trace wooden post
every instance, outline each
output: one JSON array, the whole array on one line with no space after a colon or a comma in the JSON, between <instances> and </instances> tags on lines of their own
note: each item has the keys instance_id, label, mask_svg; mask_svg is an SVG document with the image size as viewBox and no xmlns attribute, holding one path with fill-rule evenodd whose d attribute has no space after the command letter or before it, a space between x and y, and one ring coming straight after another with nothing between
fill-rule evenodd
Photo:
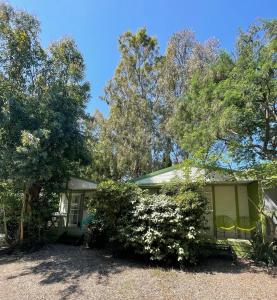
<instances>
[{"instance_id":1,"label":"wooden post","mask_svg":"<svg viewBox=\"0 0 277 300\"><path fill-rule=\"evenodd\" d=\"M267 233L267 221L266 217L262 212L264 209L264 204L265 206L264 199L264 192L262 188L261 181L258 181L257 187L258 199L258 207L261 207L261 209L259 212L259 219L261 224L261 228L263 240L264 243L268 238Z\"/></svg>"},{"instance_id":2,"label":"wooden post","mask_svg":"<svg viewBox=\"0 0 277 300\"><path fill-rule=\"evenodd\" d=\"M71 208L72 192L70 191L69 190L68 204L67 216L66 225L66 232L68 231L69 219L70 212ZM66 193L66 198L68 194L68 193Z\"/></svg>"},{"instance_id":3,"label":"wooden post","mask_svg":"<svg viewBox=\"0 0 277 300\"><path fill-rule=\"evenodd\" d=\"M80 203L79 208L79 214L78 218L79 222L79 226L81 229L82 225L82 221L83 215L84 205L85 193L84 191L81 195Z\"/></svg>"},{"instance_id":4,"label":"wooden post","mask_svg":"<svg viewBox=\"0 0 277 300\"><path fill-rule=\"evenodd\" d=\"M240 226L240 218L239 207L238 192L238 186L239 185L235 184L235 198L236 214L236 225ZM237 230L236 232L236 229L235 228L235 233L237 232L237 237L240 237L240 235L239 235Z\"/></svg>"},{"instance_id":5,"label":"wooden post","mask_svg":"<svg viewBox=\"0 0 277 300\"><path fill-rule=\"evenodd\" d=\"M216 211L215 196L215 187L216 186L212 185L212 195L213 211L213 221L214 231L214 235L217 239L217 235L216 220Z\"/></svg>"}]
</instances>

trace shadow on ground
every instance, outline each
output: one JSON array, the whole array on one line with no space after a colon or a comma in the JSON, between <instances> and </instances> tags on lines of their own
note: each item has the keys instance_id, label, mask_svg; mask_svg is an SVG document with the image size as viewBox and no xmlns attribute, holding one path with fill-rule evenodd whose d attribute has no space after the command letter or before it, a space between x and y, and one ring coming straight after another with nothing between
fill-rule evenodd
<instances>
[{"instance_id":1,"label":"shadow on ground","mask_svg":"<svg viewBox=\"0 0 277 300\"><path fill-rule=\"evenodd\" d=\"M56 283L68 283L66 288L62 291L61 299L66 299L73 294L77 295L81 295L82 291L79 284L81 280L85 280L92 276L96 279L97 284L107 285L111 275L119 273L131 263L116 259L104 251L85 249L81 247L57 244L55 245L50 245L40 251L29 254L21 258L23 260L27 262L31 261L35 262L31 266L25 267L23 272L8 277L7 280L12 280L19 277L34 274L41 276L40 284L44 285L48 285ZM17 256L6 256L0 260L0 264L9 263L19 259Z\"/></svg>"},{"instance_id":2,"label":"shadow on ground","mask_svg":"<svg viewBox=\"0 0 277 300\"><path fill-rule=\"evenodd\" d=\"M155 268L158 266L151 266L131 260L115 258L108 252L101 250L93 250L80 247L57 244L50 245L39 251L21 257L11 256L0 257L0 264L8 264L18 259L28 263L20 273L7 277L7 280L12 280L19 277L34 274L39 276L41 285L49 285L57 283L64 283L65 287L61 292L60 299L67 299L73 295L76 298L82 295L81 281L92 278L96 285L108 285L110 277L114 275L122 272L128 268ZM268 268L256 267L248 262L239 262L236 264L229 260L219 259L209 259L199 266L184 269L183 272L204 273L212 275L219 273L232 273L255 272L253 273L264 272L269 273ZM170 272L173 268L161 268L164 272ZM270 276L276 276L276 269L272 270Z\"/></svg>"}]
</instances>

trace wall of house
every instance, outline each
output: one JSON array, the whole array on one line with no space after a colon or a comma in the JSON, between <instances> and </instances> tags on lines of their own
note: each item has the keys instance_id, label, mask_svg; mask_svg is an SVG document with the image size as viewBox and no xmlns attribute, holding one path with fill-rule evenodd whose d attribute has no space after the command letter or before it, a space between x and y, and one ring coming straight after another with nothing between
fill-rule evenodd
<instances>
[{"instance_id":1,"label":"wall of house","mask_svg":"<svg viewBox=\"0 0 277 300\"><path fill-rule=\"evenodd\" d=\"M258 212L257 207L259 207L260 202L259 191L259 186L258 182L254 182L249 184L248 184L247 188L248 194L250 200L248 201L249 205L249 213L251 220L258 221L260 220L260 217Z\"/></svg>"},{"instance_id":2,"label":"wall of house","mask_svg":"<svg viewBox=\"0 0 277 300\"><path fill-rule=\"evenodd\" d=\"M215 209L216 213L216 217L220 216L224 216L226 224L230 224L228 227L232 224L237 225L239 220L238 217L244 217L249 218L249 207L248 196L247 185L237 185L237 202L236 199L236 185L214 185ZM235 228L230 230L225 230L218 228L216 231L218 239L222 237L229 238L234 238L238 236ZM250 234L244 232L240 232L240 235L245 238L249 238Z\"/></svg>"},{"instance_id":3,"label":"wall of house","mask_svg":"<svg viewBox=\"0 0 277 300\"><path fill-rule=\"evenodd\" d=\"M265 190L264 193L265 209L269 211L276 210L277 210L277 187L275 188L273 188Z\"/></svg>"},{"instance_id":4,"label":"wall of house","mask_svg":"<svg viewBox=\"0 0 277 300\"><path fill-rule=\"evenodd\" d=\"M263 197L265 206L265 210L272 212L273 211L277 211L277 187L269 189L268 189L264 191L264 193ZM267 234L271 233L270 232L270 228L268 223L267 225ZM277 217L273 217L275 218L273 220L276 225L277 223ZM277 232L276 230L275 235L277 238Z\"/></svg>"},{"instance_id":5,"label":"wall of house","mask_svg":"<svg viewBox=\"0 0 277 300\"><path fill-rule=\"evenodd\" d=\"M80 205L81 205L80 212L80 225L82 221L83 220L88 217L89 214L87 206L88 203L93 194L93 191L82 191L76 192L72 191L72 196L70 197L74 197L76 195L83 195L83 199ZM65 193L60 194L59 211L60 214L64 214L64 224L66 224L67 215L68 211L68 199Z\"/></svg>"}]
</instances>

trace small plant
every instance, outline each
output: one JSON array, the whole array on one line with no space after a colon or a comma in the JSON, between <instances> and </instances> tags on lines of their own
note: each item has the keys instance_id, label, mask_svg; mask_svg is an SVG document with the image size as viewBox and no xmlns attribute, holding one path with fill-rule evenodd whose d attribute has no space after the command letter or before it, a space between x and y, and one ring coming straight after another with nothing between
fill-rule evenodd
<instances>
[{"instance_id":1,"label":"small plant","mask_svg":"<svg viewBox=\"0 0 277 300\"><path fill-rule=\"evenodd\" d=\"M251 255L253 260L257 262L262 262L269 266L272 266L277 265L277 242L275 241L270 241L264 240L262 233L261 227L260 223L256 230L253 234L251 242L252 246L252 251Z\"/></svg>"}]
</instances>

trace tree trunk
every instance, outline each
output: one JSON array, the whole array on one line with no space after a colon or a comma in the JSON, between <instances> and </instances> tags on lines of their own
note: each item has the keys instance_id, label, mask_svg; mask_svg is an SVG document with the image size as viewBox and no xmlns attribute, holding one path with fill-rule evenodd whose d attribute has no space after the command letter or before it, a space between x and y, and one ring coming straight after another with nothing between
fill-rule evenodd
<instances>
[{"instance_id":1,"label":"tree trunk","mask_svg":"<svg viewBox=\"0 0 277 300\"><path fill-rule=\"evenodd\" d=\"M31 217L32 213L32 209L33 203L38 202L39 200L39 196L42 186L38 183L34 183L28 186L27 186L24 192L24 194L21 212L20 229L20 243L23 243L24 239L24 228L25 222L24 220L26 215L28 218L27 227L28 229L27 234L28 232L28 236L30 236L30 229L32 225L31 222L32 222Z\"/></svg>"},{"instance_id":2,"label":"tree trunk","mask_svg":"<svg viewBox=\"0 0 277 300\"><path fill-rule=\"evenodd\" d=\"M22 205L21 212L20 223L19 234L20 232L19 241L21 243L23 243L24 237L24 218L26 207L25 209L26 205L26 201L25 199L26 197L24 192L24 195Z\"/></svg>"},{"instance_id":3,"label":"tree trunk","mask_svg":"<svg viewBox=\"0 0 277 300\"><path fill-rule=\"evenodd\" d=\"M5 238L6 242L8 240L8 236L7 223L5 209L4 200L2 204L3 212L3 222L4 230Z\"/></svg>"}]
</instances>

